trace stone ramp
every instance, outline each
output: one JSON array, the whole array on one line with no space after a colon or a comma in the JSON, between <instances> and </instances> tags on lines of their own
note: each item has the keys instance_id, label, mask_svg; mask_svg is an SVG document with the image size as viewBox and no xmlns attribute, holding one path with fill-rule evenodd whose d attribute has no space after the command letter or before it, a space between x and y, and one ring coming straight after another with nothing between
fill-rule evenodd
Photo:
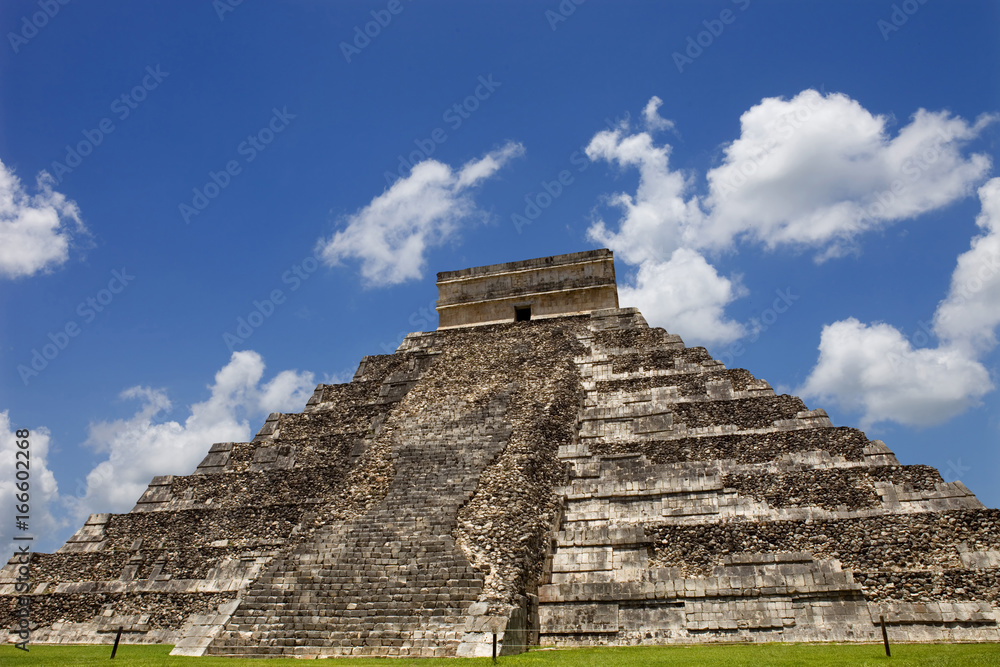
<instances>
[{"instance_id":1,"label":"stone ramp","mask_svg":"<svg viewBox=\"0 0 1000 667\"><path fill-rule=\"evenodd\" d=\"M222 633L208 646L207 654L238 656L292 655L301 656L378 656L401 655L435 657L454 655L465 631L467 611L483 589L483 573L475 571L452 537L458 511L472 497L483 469L501 452L511 431L503 419L508 397L500 396L479 407L458 401L437 406L443 419L388 425L395 476L386 496L360 517L320 530L314 540L274 566L252 586Z\"/></svg>"}]
</instances>

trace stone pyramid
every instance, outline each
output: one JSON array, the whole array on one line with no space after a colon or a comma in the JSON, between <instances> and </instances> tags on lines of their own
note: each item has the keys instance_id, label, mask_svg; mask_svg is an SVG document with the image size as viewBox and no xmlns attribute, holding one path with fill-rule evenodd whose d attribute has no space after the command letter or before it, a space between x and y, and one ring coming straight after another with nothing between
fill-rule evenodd
<instances>
[{"instance_id":1,"label":"stone pyramid","mask_svg":"<svg viewBox=\"0 0 1000 667\"><path fill-rule=\"evenodd\" d=\"M611 251L598 250L438 274L440 329L408 335L395 354L364 357L351 383L319 386L301 414L272 414L252 442L215 444L193 475L156 477L129 514L96 514L55 554L36 554L31 565L31 642L110 642L120 626L126 642L175 643L174 654L238 656L489 656L495 632L503 654L533 645L680 643L727 641L876 641L880 614L893 641L1000 641L1000 512L985 508L961 482L945 483L933 467L900 465L886 445L853 428L834 427L823 410L810 408L741 369L727 369L705 351L646 323L635 308L619 308ZM0 569L0 620L5 629L14 625L16 564Z\"/></svg>"}]
</instances>

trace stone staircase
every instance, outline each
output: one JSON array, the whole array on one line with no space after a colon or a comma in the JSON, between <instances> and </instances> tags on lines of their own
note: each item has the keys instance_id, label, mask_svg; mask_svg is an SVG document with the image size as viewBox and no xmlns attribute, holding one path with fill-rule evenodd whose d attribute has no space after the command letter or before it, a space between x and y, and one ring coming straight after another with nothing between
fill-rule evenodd
<instances>
[{"instance_id":1,"label":"stone staircase","mask_svg":"<svg viewBox=\"0 0 1000 667\"><path fill-rule=\"evenodd\" d=\"M226 627L208 648L207 654L237 656L293 655L298 656L406 656L437 657L455 655L465 631L467 612L483 589L483 573L474 570L452 537L458 510L472 497L483 469L500 453L510 432L503 419L507 400L501 396L480 407L457 403L436 406L446 418L402 425L391 437L395 476L386 497L357 518L324 529L284 561L274 564L248 591Z\"/></svg>"}]
</instances>

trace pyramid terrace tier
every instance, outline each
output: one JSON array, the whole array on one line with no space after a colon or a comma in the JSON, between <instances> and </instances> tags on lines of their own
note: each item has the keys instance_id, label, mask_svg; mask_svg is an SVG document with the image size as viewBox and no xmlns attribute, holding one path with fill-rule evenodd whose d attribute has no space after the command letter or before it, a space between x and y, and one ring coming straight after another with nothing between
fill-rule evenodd
<instances>
[{"instance_id":1,"label":"pyramid terrace tier","mask_svg":"<svg viewBox=\"0 0 1000 667\"><path fill-rule=\"evenodd\" d=\"M755 464L800 457L810 453L820 453L832 459L861 462L870 456L885 455L865 452L876 449L860 430L843 427L816 428L811 427L785 431L751 432L666 439L651 439L594 440L586 445L587 455L610 456L622 454L642 454L653 463L677 463L726 460L741 464Z\"/></svg>"},{"instance_id":2,"label":"pyramid terrace tier","mask_svg":"<svg viewBox=\"0 0 1000 667\"><path fill-rule=\"evenodd\" d=\"M862 572L887 571L893 572L953 570L981 565L988 569L1000 566L1000 535L996 532L1000 522L1000 511L984 509L887 515L809 521L726 522L692 525L649 524L643 527L650 540L650 563L660 567L678 567L687 572L706 574L723 563L728 553L809 552L819 559L838 559L845 569ZM996 596L997 591L984 591L979 594Z\"/></svg>"},{"instance_id":3,"label":"pyramid terrace tier","mask_svg":"<svg viewBox=\"0 0 1000 667\"><path fill-rule=\"evenodd\" d=\"M233 600L235 593L185 593L149 591L94 592L80 590L66 593L48 593L32 596L31 615L32 630L31 643L79 644L84 643L112 644L120 627L123 631L122 643L173 643L194 617L214 615L217 609ZM0 622L6 629L15 625L14 610L4 605L0 610Z\"/></svg>"},{"instance_id":4,"label":"pyramid terrace tier","mask_svg":"<svg viewBox=\"0 0 1000 667\"><path fill-rule=\"evenodd\" d=\"M33 579L31 588L59 592L74 592L81 588L75 584L86 584L91 590L108 592L174 590L236 590L241 579L252 575L255 563L264 562L280 550L277 544L260 544L254 547L238 546L203 546L188 548L153 548L99 552L61 552L53 554L33 554L32 566L45 576ZM9 594L15 592L12 579L0 584L0 591Z\"/></svg>"},{"instance_id":5,"label":"pyramid terrace tier","mask_svg":"<svg viewBox=\"0 0 1000 667\"><path fill-rule=\"evenodd\" d=\"M670 517L679 521L702 522L733 518L858 516L876 513L916 512L950 509L976 509L982 506L963 484L942 482L936 470L923 466L888 466L844 465L833 467L801 465L728 465L712 463L655 465L633 456L623 456L576 468L576 477L562 490L567 501L564 522L598 522L612 518L623 521L638 521L653 517Z\"/></svg>"},{"instance_id":6,"label":"pyramid terrace tier","mask_svg":"<svg viewBox=\"0 0 1000 667\"><path fill-rule=\"evenodd\" d=\"M539 590L542 639L559 644L618 644L723 641L865 641L878 639L877 618L885 615L893 641L997 641L996 607L1000 597L1000 559L996 529L1000 515L996 510L973 510L816 521L731 521L698 525L640 524L567 529L557 533L550 582Z\"/></svg>"},{"instance_id":7,"label":"pyramid terrace tier","mask_svg":"<svg viewBox=\"0 0 1000 667\"><path fill-rule=\"evenodd\" d=\"M165 476L154 478L147 490L138 500L133 512L156 512L194 509L211 510L297 504L335 503L344 491L344 483L350 468L350 450L354 444L350 443L332 452L327 462L335 465L308 466L294 467L294 473L289 469L273 469L256 472L237 472L182 476Z\"/></svg>"},{"instance_id":8,"label":"pyramid terrace tier","mask_svg":"<svg viewBox=\"0 0 1000 667\"><path fill-rule=\"evenodd\" d=\"M94 515L87 525L72 538L68 545L79 545L81 551L111 551L147 548L178 548L201 544L207 545L224 541L233 544L276 543L287 538L295 527L301 524L306 513L313 509L314 503L291 503L211 509L207 508L162 512L134 512L126 514Z\"/></svg>"}]
</instances>

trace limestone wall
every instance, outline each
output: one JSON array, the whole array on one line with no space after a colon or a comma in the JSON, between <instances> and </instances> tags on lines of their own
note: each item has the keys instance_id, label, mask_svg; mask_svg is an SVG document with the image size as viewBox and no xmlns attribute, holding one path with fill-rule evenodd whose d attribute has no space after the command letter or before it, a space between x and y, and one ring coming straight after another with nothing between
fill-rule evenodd
<instances>
[{"instance_id":1,"label":"limestone wall","mask_svg":"<svg viewBox=\"0 0 1000 667\"><path fill-rule=\"evenodd\" d=\"M597 309L617 308L618 303L612 252L607 249L583 252L439 273L437 284L439 292L438 307L440 329L461 326L515 321L515 307L529 308L532 319L587 313Z\"/></svg>"}]
</instances>

